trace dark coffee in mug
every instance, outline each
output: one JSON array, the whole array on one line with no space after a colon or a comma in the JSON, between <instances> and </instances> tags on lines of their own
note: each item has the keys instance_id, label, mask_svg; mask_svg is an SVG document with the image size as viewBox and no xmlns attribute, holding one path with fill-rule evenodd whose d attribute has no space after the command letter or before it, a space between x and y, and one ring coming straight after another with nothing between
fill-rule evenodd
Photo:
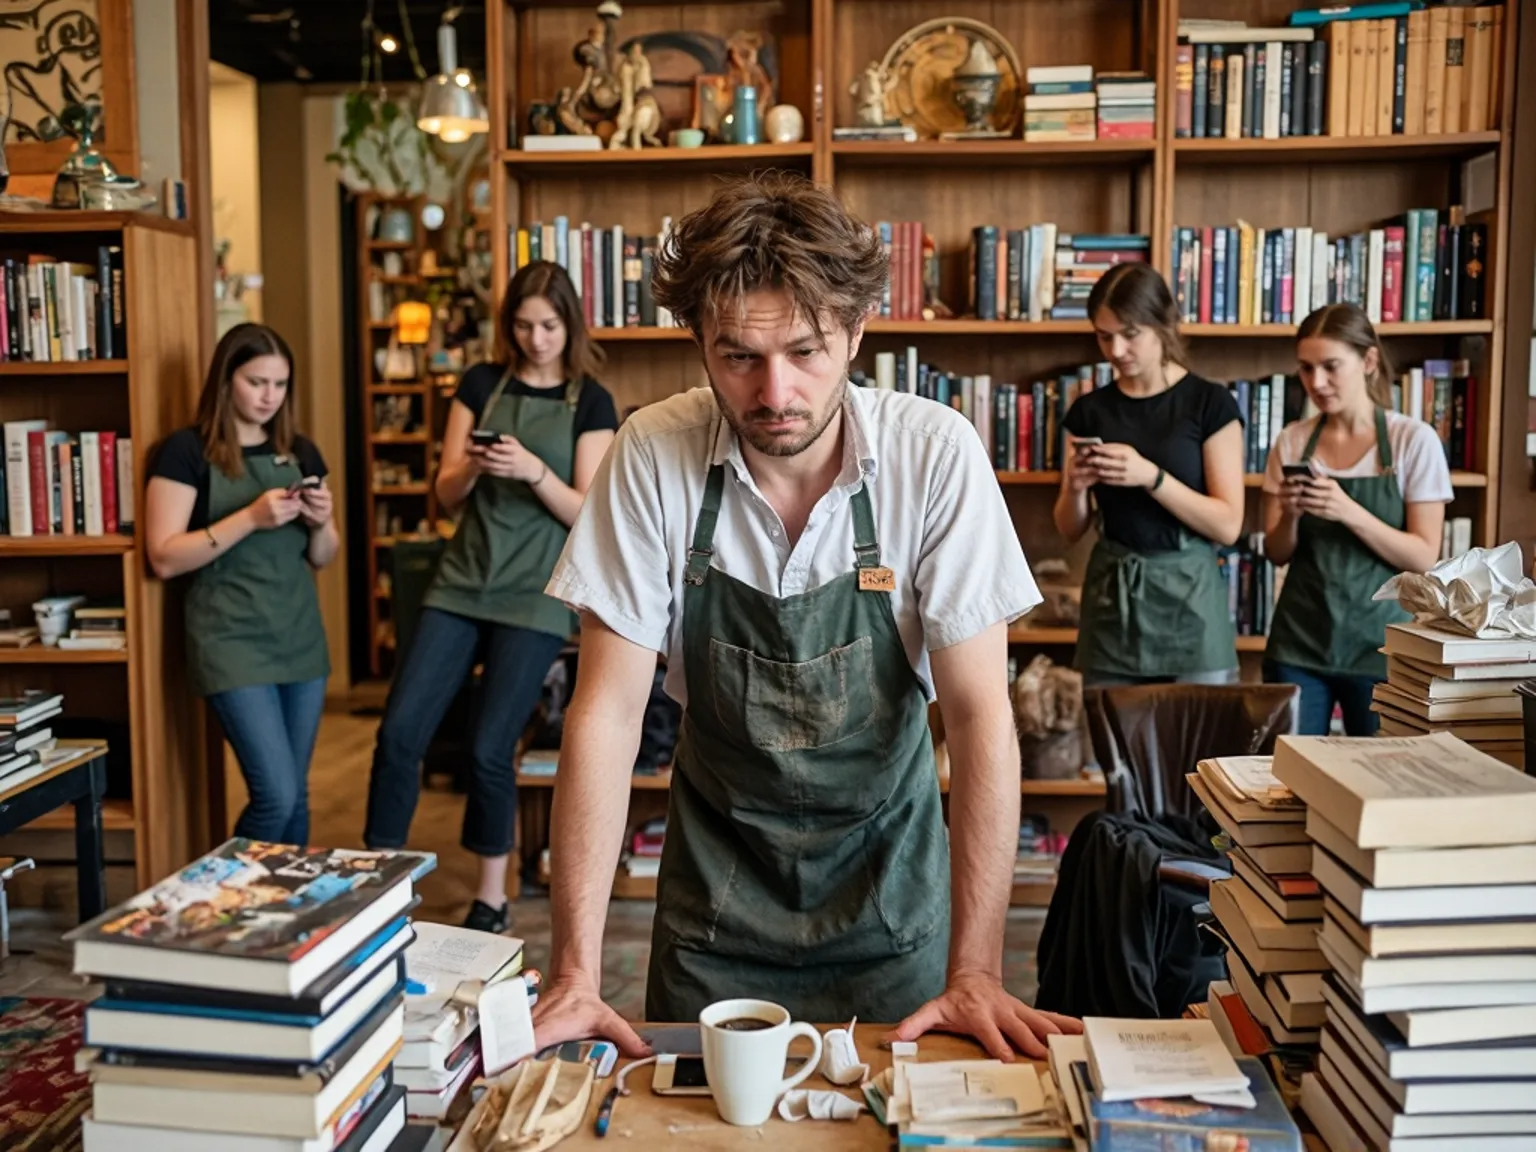
<instances>
[{"instance_id":1,"label":"dark coffee in mug","mask_svg":"<svg viewBox=\"0 0 1536 1152\"><path fill-rule=\"evenodd\" d=\"M714 1027L729 1031L751 1031L768 1029L774 1026L771 1022L756 1017L736 1017L719 1023Z\"/></svg>"}]
</instances>

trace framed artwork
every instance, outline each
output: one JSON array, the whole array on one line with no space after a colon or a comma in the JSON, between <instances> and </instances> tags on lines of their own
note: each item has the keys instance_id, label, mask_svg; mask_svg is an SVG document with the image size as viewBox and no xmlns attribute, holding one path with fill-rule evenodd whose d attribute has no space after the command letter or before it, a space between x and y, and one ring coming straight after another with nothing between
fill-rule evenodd
<instances>
[{"instance_id":1,"label":"framed artwork","mask_svg":"<svg viewBox=\"0 0 1536 1152\"><path fill-rule=\"evenodd\" d=\"M4 147L12 175L53 175L71 152L75 142L68 138L47 142L40 137L42 122L57 115L64 105L94 97L102 103L103 132L97 146L122 172L139 175L131 0L0 0L0 53L5 89L0 98L0 117L10 108L10 118L4 127Z\"/></svg>"}]
</instances>

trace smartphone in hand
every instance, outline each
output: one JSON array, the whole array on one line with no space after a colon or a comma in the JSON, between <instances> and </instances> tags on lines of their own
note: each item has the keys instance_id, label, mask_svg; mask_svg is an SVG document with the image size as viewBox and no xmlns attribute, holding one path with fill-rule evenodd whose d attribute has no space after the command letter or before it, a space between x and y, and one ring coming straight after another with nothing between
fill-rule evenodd
<instances>
[{"instance_id":1,"label":"smartphone in hand","mask_svg":"<svg viewBox=\"0 0 1536 1152\"><path fill-rule=\"evenodd\" d=\"M1317 475L1314 465L1309 460L1308 462L1282 465L1282 474L1285 480L1298 479L1309 480Z\"/></svg>"},{"instance_id":2,"label":"smartphone in hand","mask_svg":"<svg viewBox=\"0 0 1536 1152\"><path fill-rule=\"evenodd\" d=\"M1071 442L1075 454L1090 454L1092 450L1104 443L1101 437L1093 436L1091 437L1081 437L1073 438Z\"/></svg>"},{"instance_id":3,"label":"smartphone in hand","mask_svg":"<svg viewBox=\"0 0 1536 1152\"><path fill-rule=\"evenodd\" d=\"M318 476L305 476L290 485L286 491L286 496L293 497L300 494L302 490L318 489L323 483L322 478Z\"/></svg>"},{"instance_id":4,"label":"smartphone in hand","mask_svg":"<svg viewBox=\"0 0 1536 1152\"><path fill-rule=\"evenodd\" d=\"M502 434L489 429L474 429L470 434L471 444L482 447L489 447L497 445L502 439Z\"/></svg>"}]
</instances>

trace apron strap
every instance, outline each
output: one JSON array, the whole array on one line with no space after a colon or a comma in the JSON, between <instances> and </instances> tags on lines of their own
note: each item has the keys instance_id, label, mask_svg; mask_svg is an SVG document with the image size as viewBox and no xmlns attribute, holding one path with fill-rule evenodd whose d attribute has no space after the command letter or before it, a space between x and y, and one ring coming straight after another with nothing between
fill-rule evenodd
<instances>
[{"instance_id":1,"label":"apron strap","mask_svg":"<svg viewBox=\"0 0 1536 1152\"><path fill-rule=\"evenodd\" d=\"M1306 444L1299 462L1304 463L1310 462L1327 418L1325 414L1320 414L1313 431Z\"/></svg>"},{"instance_id":2,"label":"apron strap","mask_svg":"<svg viewBox=\"0 0 1536 1152\"><path fill-rule=\"evenodd\" d=\"M1379 406L1375 410L1376 431L1378 444L1378 457L1380 474L1387 475L1394 471L1393 455L1390 443L1385 409Z\"/></svg>"},{"instance_id":3,"label":"apron strap","mask_svg":"<svg viewBox=\"0 0 1536 1152\"><path fill-rule=\"evenodd\" d=\"M489 415L502 396L508 383L512 380L514 373L513 366L507 366L500 379L488 398L476 423L477 430L484 428Z\"/></svg>"},{"instance_id":4,"label":"apron strap","mask_svg":"<svg viewBox=\"0 0 1536 1152\"><path fill-rule=\"evenodd\" d=\"M851 498L851 503L854 522L855 569L872 569L880 566L880 552L866 479Z\"/></svg>"},{"instance_id":5,"label":"apron strap","mask_svg":"<svg viewBox=\"0 0 1536 1152\"><path fill-rule=\"evenodd\" d=\"M685 583L697 586L702 585L713 556L713 539L723 491L724 473L723 465L714 463L709 470L704 495L696 522L684 578Z\"/></svg>"}]
</instances>

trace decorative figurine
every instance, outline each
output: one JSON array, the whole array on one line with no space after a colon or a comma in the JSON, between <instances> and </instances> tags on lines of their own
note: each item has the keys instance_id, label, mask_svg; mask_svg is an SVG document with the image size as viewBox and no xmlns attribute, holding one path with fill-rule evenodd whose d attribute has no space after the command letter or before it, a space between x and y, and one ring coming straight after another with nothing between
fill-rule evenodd
<instances>
[{"instance_id":1,"label":"decorative figurine","mask_svg":"<svg viewBox=\"0 0 1536 1152\"><path fill-rule=\"evenodd\" d=\"M756 92L756 101L759 109L765 109L773 104L772 80L758 58L764 42L758 33L738 31L727 40L727 76L732 89L732 101L734 105L734 90L742 86L751 86Z\"/></svg>"},{"instance_id":2,"label":"decorative figurine","mask_svg":"<svg viewBox=\"0 0 1536 1152\"><path fill-rule=\"evenodd\" d=\"M894 85L895 77L887 72L879 62L871 62L850 86L849 91L855 100L857 123L866 127L884 127L888 122L885 111L885 97Z\"/></svg>"},{"instance_id":3,"label":"decorative figurine","mask_svg":"<svg viewBox=\"0 0 1536 1152\"><path fill-rule=\"evenodd\" d=\"M57 119L43 134L48 141L70 136L76 141L75 146L56 175L51 206L62 209L73 209L82 207L82 193L85 185L116 180L117 174L112 164L95 146L102 122L102 109L99 100L92 98L85 102L68 104L60 112Z\"/></svg>"},{"instance_id":4,"label":"decorative figurine","mask_svg":"<svg viewBox=\"0 0 1536 1152\"><path fill-rule=\"evenodd\" d=\"M653 91L653 78L650 64L637 41L619 63L620 90L621 96L615 131L608 144L611 150L630 148L638 150L645 144L658 147L663 143L657 133L661 122L660 112Z\"/></svg>"},{"instance_id":5,"label":"decorative figurine","mask_svg":"<svg viewBox=\"0 0 1536 1152\"><path fill-rule=\"evenodd\" d=\"M992 130L991 119L997 100L1001 79L996 60L980 38L972 39L966 60L955 72L952 79L953 99L966 119L965 134L969 136L1006 135Z\"/></svg>"},{"instance_id":6,"label":"decorative figurine","mask_svg":"<svg viewBox=\"0 0 1536 1152\"><path fill-rule=\"evenodd\" d=\"M778 144L789 144L801 141L804 131L804 119L799 109L792 104L779 104L769 109L764 117L764 125L767 137L771 142Z\"/></svg>"}]
</instances>

